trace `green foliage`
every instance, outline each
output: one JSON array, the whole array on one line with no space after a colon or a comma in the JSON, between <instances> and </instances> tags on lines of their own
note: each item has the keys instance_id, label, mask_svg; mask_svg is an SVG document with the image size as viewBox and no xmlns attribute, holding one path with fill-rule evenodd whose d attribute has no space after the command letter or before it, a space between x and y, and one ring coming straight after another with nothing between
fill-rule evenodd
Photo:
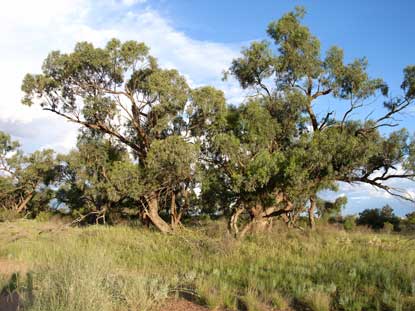
<instances>
[{"instance_id":1,"label":"green foliage","mask_svg":"<svg viewBox=\"0 0 415 311\"><path fill-rule=\"evenodd\" d=\"M411 212L413 213L410 213L406 215L406 220L407 218L408 223L413 224L415 225L415 212Z\"/></svg>"},{"instance_id":2,"label":"green foliage","mask_svg":"<svg viewBox=\"0 0 415 311\"><path fill-rule=\"evenodd\" d=\"M48 209L49 203L53 197L53 191L48 187L56 182L58 174L58 167L53 150L46 150L36 151L31 154L25 154L19 149L19 143L11 140L9 135L0 131L0 208L8 210L13 210L17 213L26 214L35 217L40 211Z\"/></svg>"},{"instance_id":3,"label":"green foliage","mask_svg":"<svg viewBox=\"0 0 415 311\"><path fill-rule=\"evenodd\" d=\"M48 211L42 211L37 215L36 220L36 221L43 222L47 222L51 220L54 214Z\"/></svg>"},{"instance_id":4,"label":"green foliage","mask_svg":"<svg viewBox=\"0 0 415 311\"><path fill-rule=\"evenodd\" d=\"M383 225L383 226L382 230L386 233L391 233L394 229L394 224L393 224L389 222L385 222Z\"/></svg>"},{"instance_id":5,"label":"green foliage","mask_svg":"<svg viewBox=\"0 0 415 311\"><path fill-rule=\"evenodd\" d=\"M344 220L343 226L346 231L353 231L356 227L356 218L353 216L346 216Z\"/></svg>"},{"instance_id":6,"label":"green foliage","mask_svg":"<svg viewBox=\"0 0 415 311\"><path fill-rule=\"evenodd\" d=\"M373 229L378 230L384 228L386 223L388 224L386 230L390 229L390 225L392 225L395 231L399 230L400 219L393 213L393 209L388 205L386 205L381 209L367 209L359 213L359 217L357 220L357 225L367 225Z\"/></svg>"},{"instance_id":7,"label":"green foliage","mask_svg":"<svg viewBox=\"0 0 415 311\"><path fill-rule=\"evenodd\" d=\"M323 202L317 199L319 191L336 189L339 182L368 184L405 199L410 199L384 183L395 178L413 178L415 167L415 142L404 128L382 136L381 127L395 127L395 115L402 112L415 100L415 66L406 66L399 96L388 98L388 87L383 80L369 76L367 58L358 58L346 63L344 50L336 46L322 52L320 40L302 22L306 9L298 7L270 24L267 29L268 40L256 41L242 49L240 57L234 59L225 75L234 77L242 88L250 91L249 98L236 106L227 106L223 92L209 86L192 89L178 70L161 68L144 43L111 39L104 48L85 42L78 42L71 53L52 52L46 57L40 74L27 74L22 82L23 104L31 106L35 104L68 120L80 124L91 140L66 157L62 156L64 174L57 195L58 200L80 215L91 213L105 217L107 211L135 210L143 218L149 217L151 222L164 233L174 228L159 216L170 213L171 224L177 223L185 210L229 215L243 209L243 213L267 223L271 217L283 214L293 222L308 208L309 222L313 227L316 211L323 220L338 215L346 199L340 198L334 202ZM47 185L54 179L40 163L52 162L53 156L44 153L31 155L36 165L24 165L27 176L43 175L36 185ZM354 112L366 106L379 94L385 98L381 106L376 108L376 116L370 115L364 120L356 120ZM321 116L314 109L328 96L337 102L335 109ZM0 137L0 154L10 154L18 147L3 133ZM0 186L8 191L15 186L15 181L3 177ZM44 197L39 195L32 201L47 202L54 194L44 190ZM397 174L396 170L400 164L404 172ZM195 195L199 187L202 195Z\"/></svg>"},{"instance_id":8,"label":"green foliage","mask_svg":"<svg viewBox=\"0 0 415 311\"><path fill-rule=\"evenodd\" d=\"M415 96L415 65L410 65L412 66L407 66L404 70L404 79L400 87L404 90L406 98L414 98Z\"/></svg>"},{"instance_id":9,"label":"green foliage","mask_svg":"<svg viewBox=\"0 0 415 311\"><path fill-rule=\"evenodd\" d=\"M59 155L60 167L60 185L57 191L56 196L59 205L63 206L68 209L74 215L81 216L91 214L84 220L91 221L101 219L104 223L111 220L112 214L121 213L123 208L138 204L133 200L141 195L140 191L143 184L138 176L134 176L138 171L136 166L129 158L128 152L119 144L104 138L100 135L89 132L85 132L78 138L78 150L72 150L68 155Z\"/></svg>"},{"instance_id":10,"label":"green foliage","mask_svg":"<svg viewBox=\"0 0 415 311\"><path fill-rule=\"evenodd\" d=\"M195 167L198 153L197 146L188 143L178 136L170 136L163 140L154 141L151 146L147 157L146 168L147 178L153 182L157 182L157 186L161 187L166 184L171 185L189 180L191 180L194 172L193 168Z\"/></svg>"},{"instance_id":11,"label":"green foliage","mask_svg":"<svg viewBox=\"0 0 415 311\"><path fill-rule=\"evenodd\" d=\"M330 218L334 218L340 215L341 211L347 203L347 197L343 196L340 196L333 202L323 200L320 198L318 198L317 205L317 212L320 218L326 221L330 219Z\"/></svg>"},{"instance_id":12,"label":"green foliage","mask_svg":"<svg viewBox=\"0 0 415 311\"><path fill-rule=\"evenodd\" d=\"M358 109L366 106L366 101L378 94L388 97L388 87L382 79L370 77L367 71L368 61L364 58L355 59L349 63L345 63L343 50L338 47L330 47L324 56L321 52L320 42L302 22L305 14L304 8L298 7L293 11L288 13L268 25L267 33L271 41L253 42L250 47L242 49L241 56L233 61L226 75L231 75L238 80L242 88L248 88L255 91L248 101L257 105L243 104L246 110L257 107L256 119L251 126L243 126L243 137L238 137L240 145L244 137L261 143L259 146L279 155L278 169L269 171L259 188L253 188L257 196L262 192L275 193L279 191L284 193L286 200L302 202L303 207L297 211L304 210L307 201L313 201L319 191L336 188L337 182L364 182L398 196L399 192L383 183L392 178L413 178L413 145L404 129L393 132L388 136L381 136L379 129L385 126L394 126L394 115L407 108L412 102L413 67L409 66L404 71L404 81L401 86L405 95L392 99L386 99L383 107L385 111L383 116L362 121L352 119L351 115ZM319 119L314 109L323 96L330 96L337 101L339 105L346 105L343 115L334 110ZM243 118L235 115L235 108L228 128L235 128ZM238 141L233 140L233 150L242 150L242 154L254 156L255 152L238 147ZM226 167L227 175L236 175L230 172L231 163L241 159L233 159L224 153L227 160ZM404 164L404 174L393 174L398 164ZM269 133L261 135L258 127L265 125L269 128ZM238 174L238 186L242 184L246 172ZM233 179L229 177L220 179L228 182ZM238 170L245 166L239 161ZM381 177L373 177L375 173L380 173ZM275 43L275 48L271 46L271 42ZM308 208L315 208L309 203Z\"/></svg>"},{"instance_id":13,"label":"green foliage","mask_svg":"<svg viewBox=\"0 0 415 311\"><path fill-rule=\"evenodd\" d=\"M188 85L186 80L177 70L160 68L155 58L150 55L148 47L143 43L132 41L121 42L113 38L103 49L86 42L79 42L71 53L51 52L45 60L40 74L27 74L23 81L22 88L24 93L23 104L29 105L38 104L44 109L83 126L83 130L91 131L92 135L116 141L129 149L138 165L116 163L126 161L112 160L104 165L106 150L91 152L99 165L97 176L87 170L84 178L78 171L79 178L84 179L82 190L72 184L66 194L84 201L75 203L77 207L93 202L88 211L100 210L112 200L125 200L125 196L133 198L144 215L148 213L151 220L160 230L169 231L166 224L157 215L162 203L172 192L189 191L189 183L193 180L198 152L198 139L207 135L206 130L214 133L221 129L224 119L223 113L225 104L223 93L211 87L203 87L193 90ZM115 189L102 172L105 167L105 174L115 173L114 178L122 189ZM128 182L122 181L131 177L139 181L137 185L132 185L131 196L125 188ZM94 193L83 196L78 194L87 190ZM122 166L129 169L125 174L121 171ZM90 169L94 168L94 164L89 161ZM134 165L137 172L130 172ZM98 156L101 151L104 158ZM157 198L156 204L152 201Z\"/></svg>"}]
</instances>

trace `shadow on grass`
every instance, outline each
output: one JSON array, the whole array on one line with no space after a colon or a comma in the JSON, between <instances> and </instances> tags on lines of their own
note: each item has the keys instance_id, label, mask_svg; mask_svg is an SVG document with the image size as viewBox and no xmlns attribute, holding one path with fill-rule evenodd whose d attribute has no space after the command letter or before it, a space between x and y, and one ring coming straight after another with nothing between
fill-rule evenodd
<instances>
[{"instance_id":1,"label":"shadow on grass","mask_svg":"<svg viewBox=\"0 0 415 311\"><path fill-rule=\"evenodd\" d=\"M306 303L302 301L297 298L294 298L291 304L291 308L294 310L299 311L312 311L312 307L311 309Z\"/></svg>"},{"instance_id":2,"label":"shadow on grass","mask_svg":"<svg viewBox=\"0 0 415 311\"><path fill-rule=\"evenodd\" d=\"M207 307L207 302L205 299L198 295L196 293L193 289L189 290L190 289L178 289L176 292L177 297L188 301L200 306Z\"/></svg>"},{"instance_id":3,"label":"shadow on grass","mask_svg":"<svg viewBox=\"0 0 415 311\"><path fill-rule=\"evenodd\" d=\"M13 273L6 285L1 289L0 294L0 311L20 311L25 309L25 306L30 306L33 302L33 282L32 275L29 273L26 274L26 282L22 283L20 275L19 272ZM27 300L23 299L22 291L24 292Z\"/></svg>"}]
</instances>

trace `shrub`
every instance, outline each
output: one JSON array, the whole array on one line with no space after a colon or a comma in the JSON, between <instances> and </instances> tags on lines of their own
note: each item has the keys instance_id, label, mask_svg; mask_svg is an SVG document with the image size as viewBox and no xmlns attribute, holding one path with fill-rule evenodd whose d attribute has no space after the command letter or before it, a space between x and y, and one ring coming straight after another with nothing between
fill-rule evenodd
<instances>
[{"instance_id":1,"label":"shrub","mask_svg":"<svg viewBox=\"0 0 415 311\"><path fill-rule=\"evenodd\" d=\"M41 211L36 217L36 221L42 222L46 222L51 220L51 219L54 214L52 212L48 211Z\"/></svg>"},{"instance_id":2,"label":"shrub","mask_svg":"<svg viewBox=\"0 0 415 311\"><path fill-rule=\"evenodd\" d=\"M354 216L347 216L344 220L343 226L346 231L351 231L355 229L356 227L356 220Z\"/></svg>"},{"instance_id":3,"label":"shrub","mask_svg":"<svg viewBox=\"0 0 415 311\"><path fill-rule=\"evenodd\" d=\"M389 222L389 223L393 224L393 228L395 231L399 231L400 219L393 212L393 208L386 204L382 209L367 209L359 213L359 217L357 220L357 225L367 225L373 229L378 230L383 228L385 223Z\"/></svg>"},{"instance_id":4,"label":"shrub","mask_svg":"<svg viewBox=\"0 0 415 311\"><path fill-rule=\"evenodd\" d=\"M389 222L385 222L383 226L383 232L387 233L391 233L394 229L394 225L393 224Z\"/></svg>"}]
</instances>

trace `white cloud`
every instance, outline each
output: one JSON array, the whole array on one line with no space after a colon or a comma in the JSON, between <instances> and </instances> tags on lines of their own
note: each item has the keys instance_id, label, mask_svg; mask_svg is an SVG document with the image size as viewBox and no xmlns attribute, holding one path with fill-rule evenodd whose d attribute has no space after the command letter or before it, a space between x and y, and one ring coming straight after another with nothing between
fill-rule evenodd
<instances>
[{"instance_id":1,"label":"white cloud","mask_svg":"<svg viewBox=\"0 0 415 311\"><path fill-rule=\"evenodd\" d=\"M341 182L339 185L339 191L337 192L324 191L319 195L328 200L334 200L340 196L347 196L348 202L344 213L349 214L354 214L369 208L380 208L386 204L390 204L400 216L413 210L415 206L414 203L395 197L383 190L366 183L358 183L350 184ZM385 184L392 187L399 188L402 192L401 194L410 196L410 197L415 198L415 182L405 179L393 179L385 183ZM400 170L398 167L398 173Z\"/></svg>"},{"instance_id":2,"label":"white cloud","mask_svg":"<svg viewBox=\"0 0 415 311\"><path fill-rule=\"evenodd\" d=\"M122 0L122 3L127 6L132 6L138 4L142 4L146 2L146 0Z\"/></svg>"},{"instance_id":3,"label":"white cloud","mask_svg":"<svg viewBox=\"0 0 415 311\"><path fill-rule=\"evenodd\" d=\"M0 67L3 73L0 79L0 89L2 96L0 103L0 131L16 132L13 126L20 128L23 123L29 128L35 125L41 133L48 135L48 132L58 134L44 144L45 140L38 136L28 140L26 136L21 138L25 141L29 141L31 146L48 147L68 149L75 144L76 127L67 127L64 122L50 122L54 117L36 107L26 107L20 104L21 97L20 84L26 72L39 72L43 60L51 50L70 51L77 41L89 41L101 46L108 40L115 37L125 40L141 40L150 46L152 54L156 56L163 66L176 68L190 80L192 85L212 84L224 90L231 101L241 101L241 92L234 82L221 82L221 73L230 63L231 59L237 55L239 47L229 46L212 42L195 40L176 30L171 23L149 7L144 0L103 0L99 1L85 0L46 0L32 1L16 0L3 5L0 15Z\"/></svg>"}]
</instances>

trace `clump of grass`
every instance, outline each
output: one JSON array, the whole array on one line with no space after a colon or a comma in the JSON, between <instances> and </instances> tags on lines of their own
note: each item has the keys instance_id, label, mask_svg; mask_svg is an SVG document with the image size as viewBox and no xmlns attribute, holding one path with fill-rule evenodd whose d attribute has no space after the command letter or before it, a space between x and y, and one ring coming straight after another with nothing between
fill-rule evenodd
<instances>
[{"instance_id":1,"label":"clump of grass","mask_svg":"<svg viewBox=\"0 0 415 311\"><path fill-rule=\"evenodd\" d=\"M290 309L289 308L289 303L285 297L276 290L273 291L267 295L268 301L271 306L272 307L282 311Z\"/></svg>"},{"instance_id":2,"label":"clump of grass","mask_svg":"<svg viewBox=\"0 0 415 311\"><path fill-rule=\"evenodd\" d=\"M415 278L415 241L402 236L367 232L347 232L324 226L314 232L283 229L279 227L270 232L250 236L243 241L236 241L226 234L225 222L210 222L203 227L193 227L174 235L164 235L144 229L122 226L94 226L83 228L66 228L48 223L25 220L0 227L0 258L25 264L32 280L28 283L26 274L21 274L18 289L26 305L26 310L93 310L154 310L167 296L183 291L189 292L211 308L220 307L235 311L243 305L247 310L260 310L267 307L287 311L299 301L313 311L340 310L353 311L385 309L406 311L414 310ZM7 284L9 277L2 275L0 270L0 290Z\"/></svg>"},{"instance_id":3,"label":"clump of grass","mask_svg":"<svg viewBox=\"0 0 415 311\"><path fill-rule=\"evenodd\" d=\"M21 218L21 216L17 211L13 210L4 209L0 209L0 223L3 222L7 222L16 220L20 218Z\"/></svg>"},{"instance_id":4,"label":"clump of grass","mask_svg":"<svg viewBox=\"0 0 415 311\"><path fill-rule=\"evenodd\" d=\"M315 289L310 291L306 293L303 299L303 302L313 311L330 311L331 299L330 295L327 293L323 291Z\"/></svg>"},{"instance_id":5,"label":"clump of grass","mask_svg":"<svg viewBox=\"0 0 415 311\"><path fill-rule=\"evenodd\" d=\"M236 310L238 305L237 293L234 288L225 282L220 281L215 278L211 278L207 277L209 278L199 280L196 284L197 291L200 295L207 306L213 309L224 308Z\"/></svg>"}]
</instances>

